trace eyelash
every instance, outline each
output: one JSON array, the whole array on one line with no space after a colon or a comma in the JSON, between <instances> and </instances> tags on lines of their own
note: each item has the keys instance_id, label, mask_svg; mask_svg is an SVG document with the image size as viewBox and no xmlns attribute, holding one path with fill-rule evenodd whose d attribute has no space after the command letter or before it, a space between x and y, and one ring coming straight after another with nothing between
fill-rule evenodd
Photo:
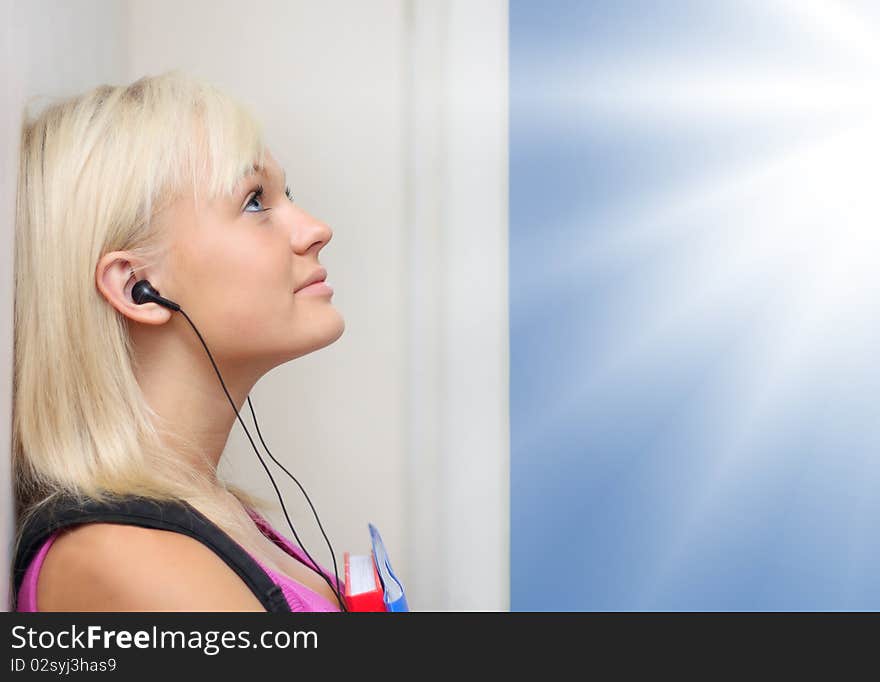
<instances>
[{"instance_id":1,"label":"eyelash","mask_svg":"<svg viewBox=\"0 0 880 682\"><path fill-rule=\"evenodd\" d=\"M263 185L258 185L253 191L253 193L250 197L245 205L245 208L250 205L252 201L262 197L264 190ZM292 203L294 200L291 190L288 185L285 189L285 194ZM264 208L259 211L254 212L262 212L271 209L267 208Z\"/></svg>"}]
</instances>

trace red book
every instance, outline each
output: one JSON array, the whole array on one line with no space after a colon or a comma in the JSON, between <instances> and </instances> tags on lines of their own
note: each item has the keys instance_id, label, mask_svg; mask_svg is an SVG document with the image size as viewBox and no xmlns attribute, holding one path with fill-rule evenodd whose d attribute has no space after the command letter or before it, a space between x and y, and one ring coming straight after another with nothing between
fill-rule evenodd
<instances>
[{"instance_id":1,"label":"red book","mask_svg":"<svg viewBox=\"0 0 880 682\"><path fill-rule=\"evenodd\" d=\"M387 610L384 601L384 591L372 553L368 555L357 555L351 556L349 552L344 552L344 598L349 611L356 612L383 612Z\"/></svg>"}]
</instances>

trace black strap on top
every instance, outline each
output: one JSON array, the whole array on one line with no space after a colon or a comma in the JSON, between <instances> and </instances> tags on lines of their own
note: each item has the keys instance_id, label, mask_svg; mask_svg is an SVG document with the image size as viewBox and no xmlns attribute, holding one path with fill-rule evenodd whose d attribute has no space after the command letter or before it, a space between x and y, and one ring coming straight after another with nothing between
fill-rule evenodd
<instances>
[{"instance_id":1,"label":"black strap on top","mask_svg":"<svg viewBox=\"0 0 880 682\"><path fill-rule=\"evenodd\" d=\"M291 612L290 607L281 590L251 556L223 530L184 500L162 501L128 495L102 504L92 499L81 503L66 496L53 501L42 508L26 522L16 554L13 573L14 587L12 596L14 609L26 570L43 543L55 531L78 524L98 522L120 523L183 533L201 542L217 554L243 580L268 612Z\"/></svg>"}]
</instances>

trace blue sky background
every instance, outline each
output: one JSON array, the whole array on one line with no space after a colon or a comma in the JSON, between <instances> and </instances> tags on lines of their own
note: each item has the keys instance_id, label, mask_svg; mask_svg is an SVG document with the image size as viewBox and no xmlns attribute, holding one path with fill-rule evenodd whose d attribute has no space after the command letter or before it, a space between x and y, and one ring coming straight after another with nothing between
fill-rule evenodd
<instances>
[{"instance_id":1,"label":"blue sky background","mask_svg":"<svg viewBox=\"0 0 880 682\"><path fill-rule=\"evenodd\" d=\"M511 605L513 610L819 610L880 609L880 538L873 528L880 515L880 362L880 278L875 273L880 244L875 186L880 178L880 49L880 10L868 2L718 1L510 2Z\"/></svg>"}]
</instances>

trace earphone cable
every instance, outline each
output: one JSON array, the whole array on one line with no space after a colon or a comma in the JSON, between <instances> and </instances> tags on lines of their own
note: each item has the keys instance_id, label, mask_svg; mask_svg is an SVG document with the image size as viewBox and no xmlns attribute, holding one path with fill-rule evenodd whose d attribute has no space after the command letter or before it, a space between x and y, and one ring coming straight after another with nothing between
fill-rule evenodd
<instances>
[{"instance_id":1,"label":"earphone cable","mask_svg":"<svg viewBox=\"0 0 880 682\"><path fill-rule=\"evenodd\" d=\"M266 452L275 464L283 470L285 474L295 482L302 492L312 510L320 530L330 550L334 568L334 574L338 583L338 576L337 561L330 542L323 528L316 510L304 488L296 478L289 472L285 466L274 457L263 439L252 403L249 395L247 400L257 432L259 439L263 446Z\"/></svg>"},{"instance_id":2,"label":"earphone cable","mask_svg":"<svg viewBox=\"0 0 880 682\"><path fill-rule=\"evenodd\" d=\"M300 547L312 563L315 570L331 588L336 596L340 606L340 611L349 612L339 591L338 585L339 581L335 558L331 545L330 547L331 555L334 559L334 572L337 585L333 585L328 578L318 567L315 561L305 548L298 535L290 518L279 489L268 467L260 454L231 397L226 387L221 374L202 336L183 308L178 308L195 332L205 349L219 379L222 387L229 401L238 420L245 432L261 464L269 477L280 503L285 517ZM277 460L269 453L277 465ZM330 544L324 533L325 540ZM309 499L309 505L314 509ZM324 532L321 527L322 535Z\"/></svg>"}]
</instances>

